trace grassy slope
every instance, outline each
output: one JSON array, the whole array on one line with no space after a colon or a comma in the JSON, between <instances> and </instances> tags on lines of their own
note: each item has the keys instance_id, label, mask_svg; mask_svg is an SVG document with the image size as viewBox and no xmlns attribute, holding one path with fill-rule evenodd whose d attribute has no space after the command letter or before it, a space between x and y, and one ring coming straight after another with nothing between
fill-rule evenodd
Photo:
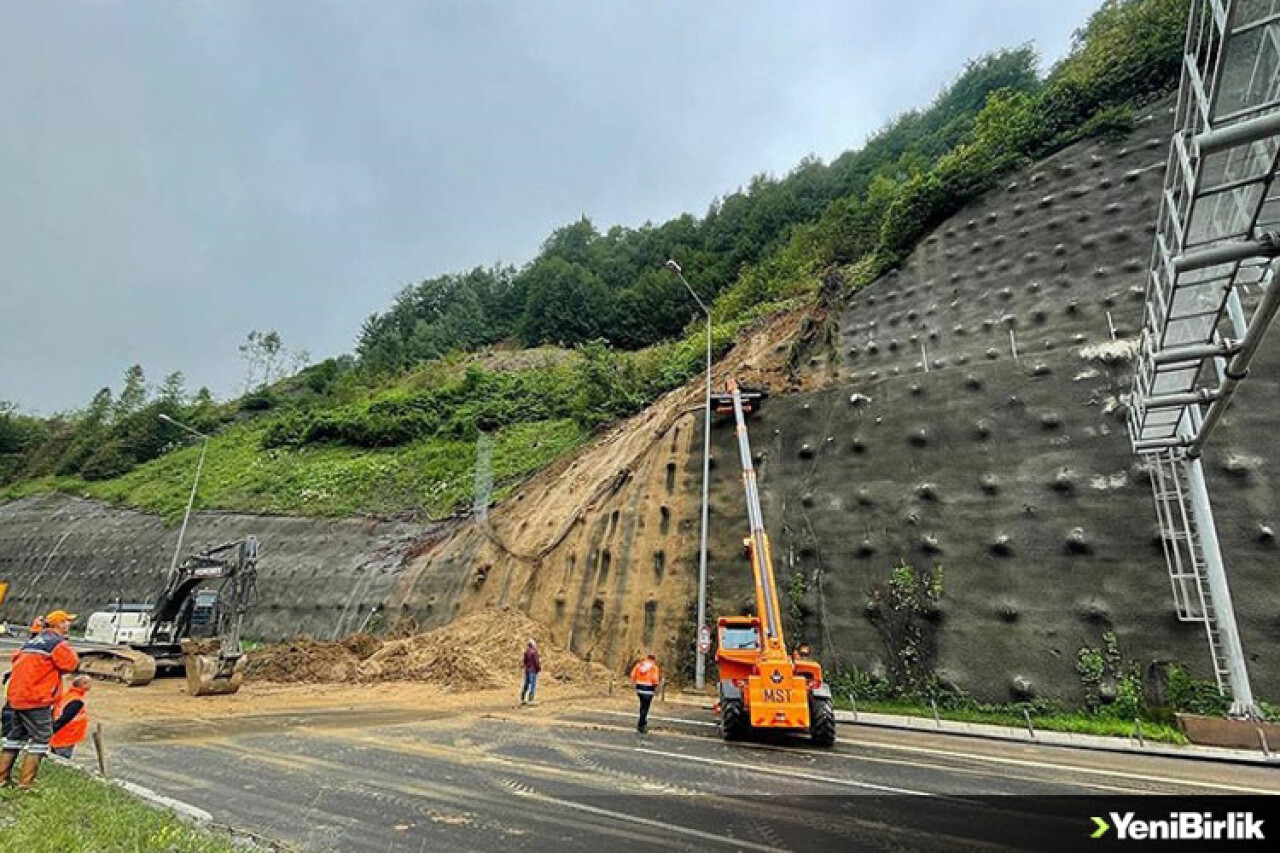
<instances>
[{"instance_id":1,"label":"grassy slope","mask_svg":"<svg viewBox=\"0 0 1280 853\"><path fill-rule=\"evenodd\" d=\"M35 794L21 794L11 789L0 792L0 853L33 853L37 851L58 851L62 853L135 853L139 851L168 851L172 853L229 853L238 849L229 838L185 823L165 811L149 806L121 790L72 770L46 762L41 769Z\"/></svg>"},{"instance_id":2,"label":"grassy slope","mask_svg":"<svg viewBox=\"0 0 1280 853\"><path fill-rule=\"evenodd\" d=\"M443 518L470 499L474 486L475 443L434 438L395 448L372 450L333 445L290 450L260 448L263 426L248 424L230 428L211 439L200 484L199 506L276 514L339 517L361 514L388 515L410 512L425 518ZM150 462L113 481L89 482L73 478L45 478L28 481L0 490L0 501L55 491L91 497L152 512L171 519L182 515L200 449L191 445ZM492 452L495 497L500 497L516 482L584 442L588 436L573 420L556 420L510 426L497 433Z\"/></svg>"},{"instance_id":3,"label":"grassy slope","mask_svg":"<svg viewBox=\"0 0 1280 853\"><path fill-rule=\"evenodd\" d=\"M438 437L376 450L337 444L310 445L299 449L262 449L261 440L272 417L260 416L222 429L211 439L199 488L197 508L334 518L364 514L439 519L470 503L474 490L475 443ZM92 498L157 514L172 521L182 517L199 451L198 445L187 445L146 463L115 479L89 482L75 477L39 477L0 487L0 503L29 496L58 492ZM513 424L496 432L491 458L495 500L505 497L520 482L590 440L591 432L572 418ZM571 362L572 352L544 347L449 357L423 365L380 386L362 390L362 399L396 391L417 392L459 377L471 363L496 371L532 369ZM635 370L666 389L679 386L703 370L704 328L695 324L683 338L626 355ZM727 352L747 327L780 311L795 310L813 298L816 282L807 280L794 285L784 298L750 307L713 327L713 343L716 353Z\"/></svg>"}]
</instances>

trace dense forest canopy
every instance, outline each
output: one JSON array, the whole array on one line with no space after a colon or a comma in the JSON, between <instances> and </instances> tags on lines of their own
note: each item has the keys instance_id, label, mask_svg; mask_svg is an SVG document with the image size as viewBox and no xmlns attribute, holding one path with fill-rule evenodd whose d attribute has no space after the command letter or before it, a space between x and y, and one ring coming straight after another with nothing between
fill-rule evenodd
<instances>
[{"instance_id":1,"label":"dense forest canopy","mask_svg":"<svg viewBox=\"0 0 1280 853\"><path fill-rule=\"evenodd\" d=\"M1177 82L1189 0L1108 0L1076 35L1069 53L1042 78L1031 46L1009 48L972 61L926 108L898 116L864 144L827 164L809 157L780 179L763 174L714 202L701 218L687 214L661 224L600 229L585 217L555 230L524 267L496 266L440 276L403 289L390 307L365 321L353 357L325 360L283 380L273 374L283 362L278 335L254 332L242 351L261 362L242 399L218 405L204 392L189 399L174 376L159 389L147 387L141 367L131 368L117 394L105 388L82 410L45 419L23 415L13 404L0 404L0 485L49 476L103 479L115 477L187 440L182 431L157 418L163 412L209 431L255 419L263 420L255 441L271 453L312 445L391 447L437 437L466 438L478 430L566 417L589 429L632 412L701 369L694 303L664 263L674 257L713 310L717 348L724 350L745 320L785 300L813 297L821 280L838 280L847 289L863 286L900 262L929 229L995 183L1002 174L1087 136L1129 129L1134 106L1165 95ZM519 376L500 376L477 365L457 369L456 356L500 344L531 346L547 344L580 349L574 360L531 368Z\"/></svg>"}]
</instances>

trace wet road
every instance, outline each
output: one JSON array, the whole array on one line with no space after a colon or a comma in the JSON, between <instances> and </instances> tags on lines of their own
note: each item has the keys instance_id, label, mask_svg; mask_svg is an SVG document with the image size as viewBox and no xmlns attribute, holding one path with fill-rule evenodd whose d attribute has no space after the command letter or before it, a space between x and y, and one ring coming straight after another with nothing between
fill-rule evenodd
<instances>
[{"instance_id":1,"label":"wet road","mask_svg":"<svg viewBox=\"0 0 1280 853\"><path fill-rule=\"evenodd\" d=\"M1089 815L1129 794L1169 794L1223 797L1280 792L1280 769L1112 754L845 726L835 750L812 750L803 741L728 745L698 712L682 708L662 712L646 737L635 734L628 714L604 710L533 716L510 713L430 717L419 712L335 713L182 721L120 734L111 755L115 774L201 807L219 819L311 851L533 850L950 850L1041 849L1077 849L1087 838Z\"/></svg>"}]
</instances>

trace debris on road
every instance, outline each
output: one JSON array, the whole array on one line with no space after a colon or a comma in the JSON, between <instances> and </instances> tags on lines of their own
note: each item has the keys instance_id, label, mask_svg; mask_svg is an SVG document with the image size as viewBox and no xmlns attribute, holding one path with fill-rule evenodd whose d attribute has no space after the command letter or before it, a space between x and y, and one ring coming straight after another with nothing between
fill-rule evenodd
<instances>
[{"instance_id":1,"label":"debris on road","mask_svg":"<svg viewBox=\"0 0 1280 853\"><path fill-rule=\"evenodd\" d=\"M415 681L428 683L461 692L489 689L517 683L521 675L519 664L526 640L533 637L541 650L544 677L565 684L607 684L610 673L603 666L583 660L567 650L554 648L549 629L510 607L480 611L460 618L443 627L424 633L386 640L366 634L356 634L332 643L302 638L250 652L247 673L249 680L291 683Z\"/></svg>"}]
</instances>

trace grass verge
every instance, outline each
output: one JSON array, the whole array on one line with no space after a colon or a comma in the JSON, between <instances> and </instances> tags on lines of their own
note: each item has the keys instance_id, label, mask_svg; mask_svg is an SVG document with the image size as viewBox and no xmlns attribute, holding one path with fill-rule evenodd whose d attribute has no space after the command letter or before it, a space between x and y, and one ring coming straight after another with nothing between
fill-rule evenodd
<instances>
[{"instance_id":1,"label":"grass verge","mask_svg":"<svg viewBox=\"0 0 1280 853\"><path fill-rule=\"evenodd\" d=\"M169 853L229 853L238 849L229 838L212 831L186 823L168 812L149 805L121 790L68 768L47 762L41 767L36 792L23 794L11 789L0 790L0 853L29 853L48 850L63 853L140 853L144 851L165 851Z\"/></svg>"},{"instance_id":2,"label":"grass verge","mask_svg":"<svg viewBox=\"0 0 1280 853\"><path fill-rule=\"evenodd\" d=\"M1034 729L1111 737L1130 738L1135 736L1135 721L1078 713L1059 712L1050 714L1030 714ZM1027 722L1020 712L1013 709L951 709L939 707L937 713L943 720L1024 728ZM934 710L930 706L906 703L859 701L856 708L861 712L919 717L929 720L933 719ZM1149 741L1177 744L1189 743L1178 728L1144 719L1141 723L1142 736ZM836 698L836 707L849 710L853 707L847 698Z\"/></svg>"}]
</instances>

